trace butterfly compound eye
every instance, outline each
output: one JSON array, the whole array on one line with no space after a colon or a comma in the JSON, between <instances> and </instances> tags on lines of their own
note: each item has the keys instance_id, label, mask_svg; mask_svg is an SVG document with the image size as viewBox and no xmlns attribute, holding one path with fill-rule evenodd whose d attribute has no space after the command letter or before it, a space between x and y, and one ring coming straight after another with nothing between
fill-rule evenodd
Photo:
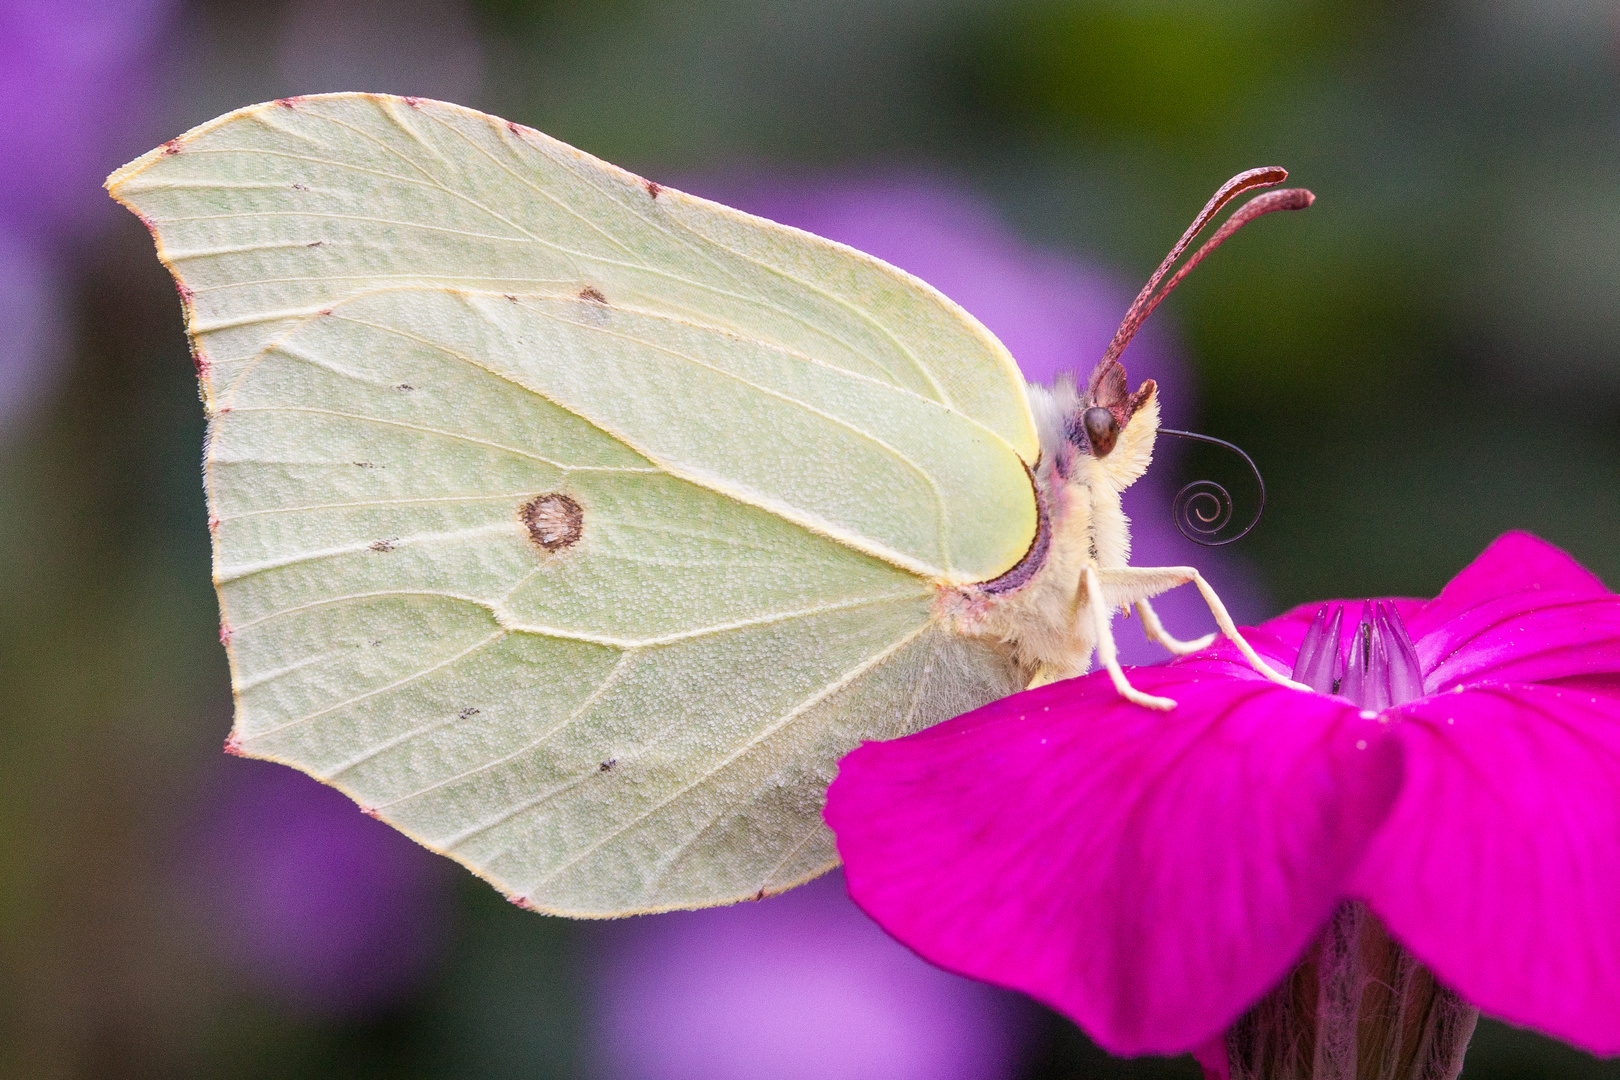
<instances>
[{"instance_id":1,"label":"butterfly compound eye","mask_svg":"<svg viewBox=\"0 0 1620 1080\"><path fill-rule=\"evenodd\" d=\"M1086 410L1083 416L1083 422L1093 456L1099 458L1107 456L1115 446L1120 430L1118 422L1111 410L1100 406L1095 406Z\"/></svg>"}]
</instances>

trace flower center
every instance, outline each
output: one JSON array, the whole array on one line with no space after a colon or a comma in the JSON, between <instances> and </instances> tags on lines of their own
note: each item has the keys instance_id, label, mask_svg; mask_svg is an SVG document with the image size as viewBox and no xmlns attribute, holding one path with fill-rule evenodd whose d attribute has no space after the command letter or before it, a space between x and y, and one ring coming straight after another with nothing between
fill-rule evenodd
<instances>
[{"instance_id":1,"label":"flower center","mask_svg":"<svg viewBox=\"0 0 1620 1080\"><path fill-rule=\"evenodd\" d=\"M1300 647L1291 677L1319 692L1343 696L1363 709L1380 710L1424 696L1422 670L1412 642L1394 605L1367 601L1363 606L1360 621L1353 629L1347 648L1341 640L1344 605L1324 605L1317 613Z\"/></svg>"}]
</instances>

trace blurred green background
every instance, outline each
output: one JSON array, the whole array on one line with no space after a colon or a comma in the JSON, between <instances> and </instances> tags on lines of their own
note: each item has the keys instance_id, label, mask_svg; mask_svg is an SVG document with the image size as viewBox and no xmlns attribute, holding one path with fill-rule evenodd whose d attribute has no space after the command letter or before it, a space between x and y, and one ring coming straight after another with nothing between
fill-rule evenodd
<instances>
[{"instance_id":1,"label":"blurred green background","mask_svg":"<svg viewBox=\"0 0 1620 1080\"><path fill-rule=\"evenodd\" d=\"M435 0L423 3L149 2L130 68L102 87L93 176L228 108L291 93L369 88L447 97L529 124L654 179L763 168L821 174L922 167L970 185L1031 245L1082 254L1137 282L1223 178L1250 165L1283 164L1320 198L1313 210L1247 230L1160 309L1198 374L1197 429L1241 443L1264 469L1271 496L1265 521L1241 548L1276 608L1325 596L1431 594L1500 531L1531 528L1620 585L1620 14L1611 0L1344 1L1268 0L762 0ZM9 390L0 453L0 1074L19 1077L528 1077L594 1075L583 999L597 931L521 913L458 872L431 967L410 995L357 1017L290 1008L219 965L190 917L181 837L202 816L229 719L229 686L216 623L199 468L203 421L173 288L139 223L108 205L45 237L58 305L55 367ZM1189 1062L1110 1062L1067 1023L1042 1014L1029 1021L1016 1069L1024 1078L1197 1076ZM1485 1023L1469 1059L1468 1078L1620 1076L1620 1071L1542 1038ZM8 155L11 177L47 165L63 127ZM13 78L5 108L24 114L44 106Z\"/></svg>"}]
</instances>

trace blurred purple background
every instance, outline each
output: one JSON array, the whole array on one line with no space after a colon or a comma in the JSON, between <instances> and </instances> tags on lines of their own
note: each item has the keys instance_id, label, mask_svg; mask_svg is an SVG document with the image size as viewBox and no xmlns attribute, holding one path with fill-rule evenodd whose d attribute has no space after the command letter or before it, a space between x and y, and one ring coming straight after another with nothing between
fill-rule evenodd
<instances>
[{"instance_id":1,"label":"blurred purple background","mask_svg":"<svg viewBox=\"0 0 1620 1080\"><path fill-rule=\"evenodd\" d=\"M160 34L176 6L173 0L69 0L58 4L15 2L0 5L0 162L6 178L0 185L0 342L0 439L47 387L63 362L70 332L64 254L116 218L116 211L99 189L101 177L139 151L156 109L152 60Z\"/></svg>"},{"instance_id":2,"label":"blurred purple background","mask_svg":"<svg viewBox=\"0 0 1620 1080\"><path fill-rule=\"evenodd\" d=\"M745 1080L768 1076L782 1080L1001 1080L1015 1075L1032 1012L1020 998L936 970L890 939L848 901L839 872L785 894L734 908L636 918L602 929L594 989L597 1003L591 1026L595 1075L623 1080Z\"/></svg>"},{"instance_id":3,"label":"blurred purple background","mask_svg":"<svg viewBox=\"0 0 1620 1080\"><path fill-rule=\"evenodd\" d=\"M195 907L198 925L212 951L247 985L293 1009L330 1017L369 1016L398 1003L433 973L451 940L453 909L449 888L455 869L383 823L364 816L347 797L292 769L264 761L225 759L199 790L177 853L177 903Z\"/></svg>"}]
</instances>

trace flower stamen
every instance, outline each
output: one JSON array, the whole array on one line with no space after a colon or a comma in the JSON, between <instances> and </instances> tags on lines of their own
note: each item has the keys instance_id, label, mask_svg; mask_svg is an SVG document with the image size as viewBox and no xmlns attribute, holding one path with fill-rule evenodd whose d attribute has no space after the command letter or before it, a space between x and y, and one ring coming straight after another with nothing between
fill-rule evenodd
<instances>
[{"instance_id":1,"label":"flower stamen","mask_svg":"<svg viewBox=\"0 0 1620 1080\"><path fill-rule=\"evenodd\" d=\"M1292 677L1315 691L1344 697L1364 709L1378 711L1422 697L1424 693L1421 664L1397 609L1380 601L1376 604L1364 602L1361 617L1350 636L1348 656L1341 641L1344 605L1325 605L1318 611L1300 646Z\"/></svg>"}]
</instances>

